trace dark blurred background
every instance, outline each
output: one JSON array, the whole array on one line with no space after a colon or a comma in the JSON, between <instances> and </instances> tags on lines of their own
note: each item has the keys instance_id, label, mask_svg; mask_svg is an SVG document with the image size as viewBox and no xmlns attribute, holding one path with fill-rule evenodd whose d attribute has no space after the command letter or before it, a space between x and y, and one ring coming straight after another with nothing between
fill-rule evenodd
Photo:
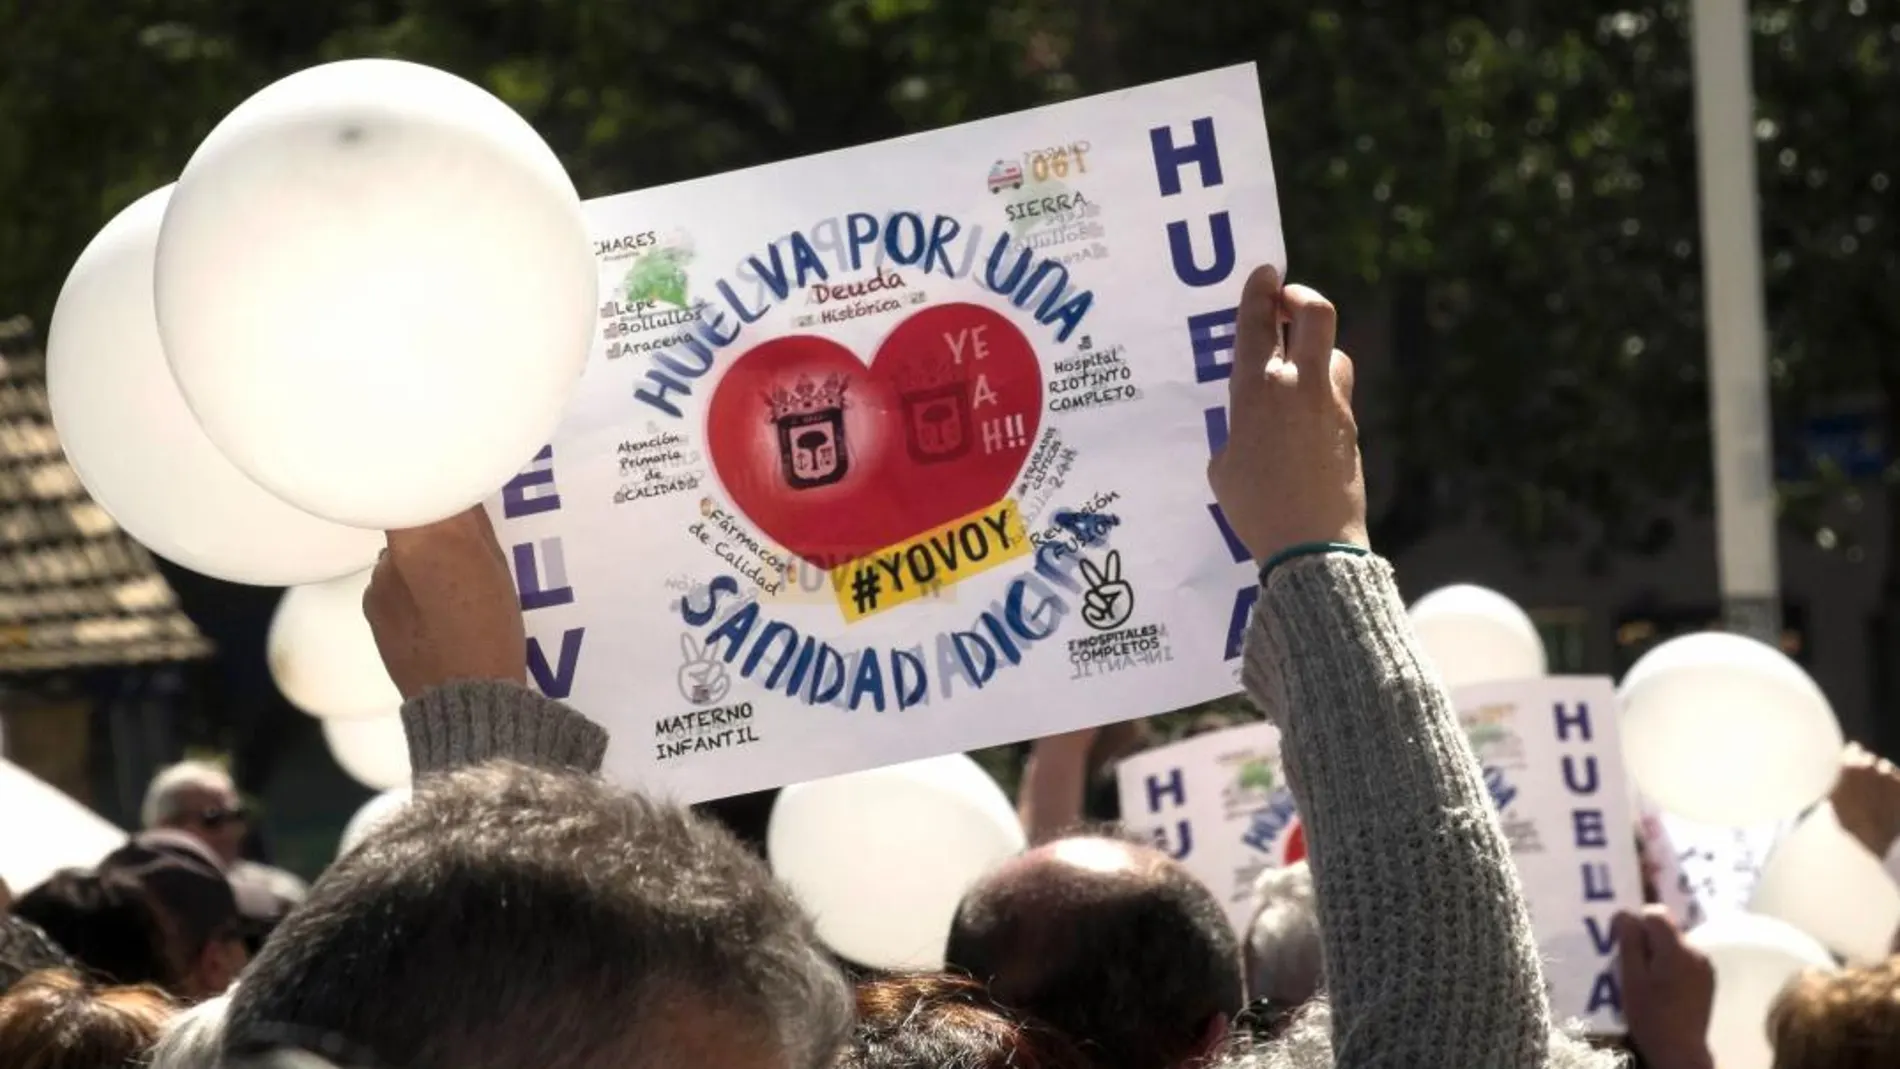
<instances>
[{"instance_id":1,"label":"dark blurred background","mask_svg":"<svg viewBox=\"0 0 1900 1069\"><path fill-rule=\"evenodd\" d=\"M139 195L173 179L200 138L229 108L274 78L322 60L384 54L428 62L476 80L521 110L558 151L588 197L864 142L1240 61L1259 63L1293 273L1336 296L1360 374L1378 548L1397 559L1410 596L1450 581L1477 580L1517 598L1544 627L1555 671L1618 672L1655 640L1720 619L1713 530L1687 5L1375 0L1079 0L990 3L971 0L353 0L15 0L0 4L0 310L44 323L69 265L100 224ZM1900 266L1894 181L1900 170L1900 7L1889 0L1752 4L1763 239L1782 520L1785 647L1822 682L1851 735L1893 754L1900 741L1900 563L1894 433L1900 410ZM9 756L119 819L130 819L150 768L190 750L229 754L244 788L261 798L281 862L308 873L326 861L336 828L366 795L331 764L317 729L274 692L261 650L276 592L230 587L144 559L125 571L0 567L0 648L33 655L0 662ZM156 566L171 591L145 589L158 647L72 626L99 614L60 592L134 588ZM75 525L0 525L11 559L86 555ZM0 511L84 509L22 480L0 483ZM41 438L1 433L7 463L29 472L62 464ZM15 341L8 381L33 382L29 344Z\"/></svg>"}]
</instances>

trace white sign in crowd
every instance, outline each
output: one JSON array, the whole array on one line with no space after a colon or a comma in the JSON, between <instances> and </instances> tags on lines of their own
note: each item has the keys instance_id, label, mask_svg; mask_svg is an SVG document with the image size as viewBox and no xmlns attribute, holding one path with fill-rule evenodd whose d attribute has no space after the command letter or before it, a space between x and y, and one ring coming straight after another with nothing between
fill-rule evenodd
<instances>
[{"instance_id":1,"label":"white sign in crowd","mask_svg":"<svg viewBox=\"0 0 1900 1069\"><path fill-rule=\"evenodd\" d=\"M900 139L589 202L600 275L599 330L584 378L554 441L490 506L522 591L535 683L610 728L609 775L691 801L1158 713L1230 693L1256 576L1195 472L1222 442L1236 305L1249 268L1286 259L1256 71L1247 65Z\"/></svg>"},{"instance_id":2,"label":"white sign in crowd","mask_svg":"<svg viewBox=\"0 0 1900 1069\"><path fill-rule=\"evenodd\" d=\"M1456 709L1481 764L1527 895L1557 1017L1582 1020L1599 1033L1621 1032L1623 1027L1611 923L1617 912L1642 908L1643 884L1633 829L1637 826L1617 733L1616 696L1611 680L1594 677L1550 677L1456 688ZM1299 817L1279 759L1278 732L1261 722L1206 735L1129 757L1118 768L1123 819L1184 864L1221 896L1238 930L1251 924L1252 883L1261 870L1302 861L1306 848Z\"/></svg>"}]
</instances>

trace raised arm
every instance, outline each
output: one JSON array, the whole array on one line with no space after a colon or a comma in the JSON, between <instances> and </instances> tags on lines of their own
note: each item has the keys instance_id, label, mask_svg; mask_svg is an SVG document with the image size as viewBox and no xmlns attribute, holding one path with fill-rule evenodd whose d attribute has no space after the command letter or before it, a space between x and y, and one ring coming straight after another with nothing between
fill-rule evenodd
<instances>
[{"instance_id":1,"label":"raised arm","mask_svg":"<svg viewBox=\"0 0 1900 1069\"><path fill-rule=\"evenodd\" d=\"M1322 931L1337 1066L1465 1069L1541 1067L1550 1059L1549 1011L1528 915L1508 849L1463 733L1413 634L1388 563L1368 554L1350 362L1334 346L1336 313L1323 298L1262 268L1249 280L1239 314L1227 446L1210 468L1210 481L1233 529L1263 565L1263 584L1248 636L1243 679L1248 692L1282 728L1284 761L1306 829Z\"/></svg>"},{"instance_id":2,"label":"raised arm","mask_svg":"<svg viewBox=\"0 0 1900 1069\"><path fill-rule=\"evenodd\" d=\"M487 513L479 507L428 527L392 532L364 597L364 608L385 664L404 699L402 714L414 777L495 759L595 774L606 752L607 732L576 711L527 687L526 643L518 600L508 568Z\"/></svg>"}]
</instances>

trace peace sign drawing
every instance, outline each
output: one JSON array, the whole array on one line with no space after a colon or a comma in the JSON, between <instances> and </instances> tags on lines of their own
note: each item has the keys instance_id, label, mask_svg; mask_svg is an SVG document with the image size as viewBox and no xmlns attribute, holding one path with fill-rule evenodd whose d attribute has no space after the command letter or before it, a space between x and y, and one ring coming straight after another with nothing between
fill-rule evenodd
<instances>
[{"instance_id":1,"label":"peace sign drawing","mask_svg":"<svg viewBox=\"0 0 1900 1069\"><path fill-rule=\"evenodd\" d=\"M1088 625L1098 631L1107 631L1119 627L1127 621L1133 613L1135 597L1131 584L1121 578L1121 562L1119 550L1109 552L1100 569L1086 557L1081 558L1081 569L1089 587L1085 594L1081 616Z\"/></svg>"},{"instance_id":2,"label":"peace sign drawing","mask_svg":"<svg viewBox=\"0 0 1900 1069\"><path fill-rule=\"evenodd\" d=\"M683 698L695 706L715 705L726 696L730 688L730 678L724 665L713 650L701 645L689 634L681 634L682 667L678 671L679 690Z\"/></svg>"}]
</instances>

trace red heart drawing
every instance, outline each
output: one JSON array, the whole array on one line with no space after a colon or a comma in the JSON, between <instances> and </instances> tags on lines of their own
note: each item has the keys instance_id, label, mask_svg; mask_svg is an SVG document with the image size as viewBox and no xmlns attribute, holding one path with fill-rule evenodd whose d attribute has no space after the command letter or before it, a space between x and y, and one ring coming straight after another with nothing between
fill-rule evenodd
<instances>
[{"instance_id":1,"label":"red heart drawing","mask_svg":"<svg viewBox=\"0 0 1900 1069\"><path fill-rule=\"evenodd\" d=\"M707 441L714 468L734 504L773 541L821 568L833 568L1000 501L1009 490L1039 430L1043 388L1041 368L1033 347L1015 325L997 311L965 302L928 307L908 317L887 336L868 365L835 341L810 335L785 336L761 343L737 358L716 389L708 407Z\"/></svg>"}]
</instances>

